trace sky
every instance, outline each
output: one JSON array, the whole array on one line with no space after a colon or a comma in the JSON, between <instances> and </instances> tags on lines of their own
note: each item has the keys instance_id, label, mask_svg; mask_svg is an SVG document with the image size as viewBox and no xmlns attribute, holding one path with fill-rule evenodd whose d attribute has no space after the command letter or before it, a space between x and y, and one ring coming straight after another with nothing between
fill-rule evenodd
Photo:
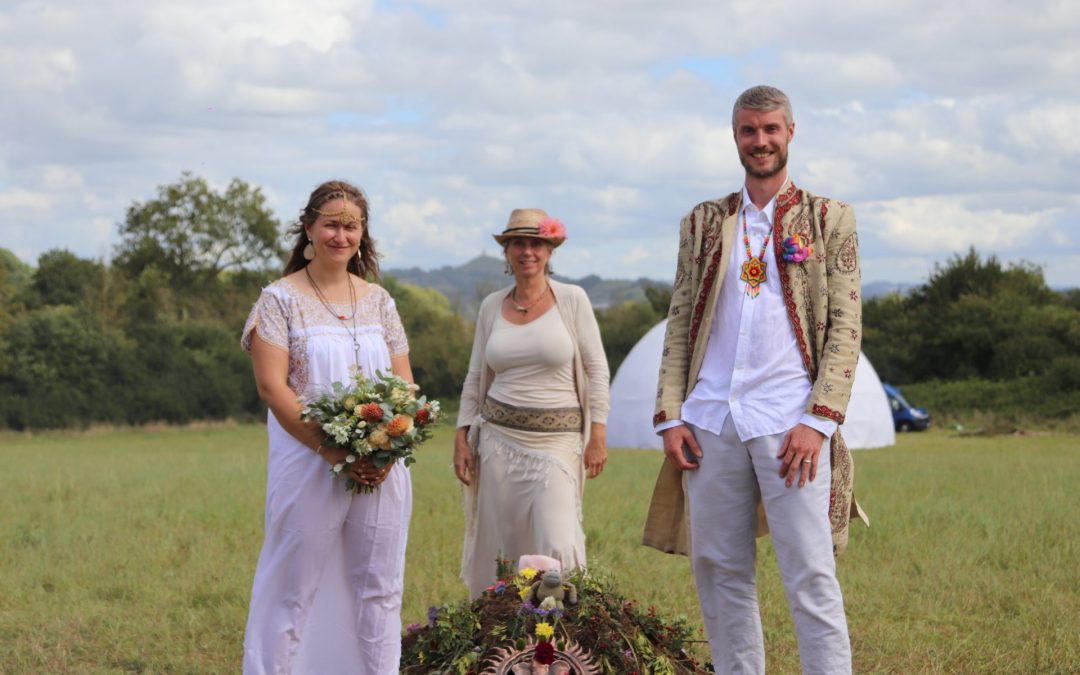
<instances>
[{"instance_id":1,"label":"sky","mask_svg":"<svg viewBox=\"0 0 1080 675\"><path fill-rule=\"evenodd\" d=\"M567 224L569 239L552 260L561 275L673 279L679 219L697 203L736 191L744 178L730 130L731 105L741 91L758 83L778 86L792 98L796 125L788 173L799 187L848 202L857 213L864 281L923 282L938 264L973 247L982 255L1041 265L1052 287L1080 287L1080 3L1064 0L776 0L772 2L667 0L431 1L339 0L4 0L0 5L0 244L31 264L48 249L65 248L83 257L109 259L126 210L189 171L222 190L234 176L261 188L278 219L292 221L317 183L340 177L360 185L371 198L371 228L388 268L456 265L498 250L490 235L502 230L513 207L541 207Z\"/></svg>"}]
</instances>

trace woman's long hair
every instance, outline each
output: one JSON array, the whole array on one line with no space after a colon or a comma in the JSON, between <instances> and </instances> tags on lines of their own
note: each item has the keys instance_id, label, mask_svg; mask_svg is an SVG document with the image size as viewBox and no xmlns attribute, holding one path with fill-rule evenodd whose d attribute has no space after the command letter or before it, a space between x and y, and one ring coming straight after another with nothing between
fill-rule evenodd
<instances>
[{"instance_id":1,"label":"woman's long hair","mask_svg":"<svg viewBox=\"0 0 1080 675\"><path fill-rule=\"evenodd\" d=\"M310 226L320 217L318 212L329 201L340 198L359 206L363 228L363 232L359 248L359 256L352 256L347 265L348 272L378 283L380 276L378 260L379 256L370 232L368 200L361 189L345 181L335 180L322 183L311 194L298 219L288 231L288 235L295 235L295 240L283 273L284 277L307 266L310 262L303 257L303 250L310 241L305 228Z\"/></svg>"}]
</instances>

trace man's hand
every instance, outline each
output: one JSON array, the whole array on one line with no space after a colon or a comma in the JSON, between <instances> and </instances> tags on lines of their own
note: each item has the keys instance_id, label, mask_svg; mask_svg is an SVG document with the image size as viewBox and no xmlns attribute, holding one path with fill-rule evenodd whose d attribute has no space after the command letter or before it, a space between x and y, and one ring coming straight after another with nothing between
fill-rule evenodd
<instances>
[{"instance_id":1,"label":"man's hand","mask_svg":"<svg viewBox=\"0 0 1080 675\"><path fill-rule=\"evenodd\" d=\"M685 425L680 425L664 430L662 434L665 455L669 461L682 471L698 469L698 463L689 459L685 448L689 448L689 452L696 458L702 458L702 452L695 438L689 428Z\"/></svg>"},{"instance_id":2,"label":"man's hand","mask_svg":"<svg viewBox=\"0 0 1080 675\"><path fill-rule=\"evenodd\" d=\"M808 480L812 481L816 478L819 456L825 437L821 432L803 424L797 424L785 437L777 457L782 459L779 475L786 478L786 486L791 487L797 475L799 478L798 487L803 487Z\"/></svg>"}]
</instances>

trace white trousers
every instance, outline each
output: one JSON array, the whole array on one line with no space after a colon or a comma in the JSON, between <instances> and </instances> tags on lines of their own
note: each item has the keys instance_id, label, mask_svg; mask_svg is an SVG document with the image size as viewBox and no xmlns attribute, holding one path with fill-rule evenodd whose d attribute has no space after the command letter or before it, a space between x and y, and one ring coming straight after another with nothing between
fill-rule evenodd
<instances>
[{"instance_id":1,"label":"white trousers","mask_svg":"<svg viewBox=\"0 0 1080 675\"><path fill-rule=\"evenodd\" d=\"M691 529L691 561L716 673L762 675L765 671L764 643L757 597L755 571L756 547L755 534L757 498L761 496L776 550L780 573L794 620L803 674L840 675L851 674L851 652L843 601L836 575L828 510L830 494L830 459L828 438L822 446L816 479L799 489L797 481L789 488L779 474L781 460L776 457L786 434L779 434L740 441L729 414L719 435L690 426L703 452L698 469L686 473Z\"/></svg>"},{"instance_id":2,"label":"white trousers","mask_svg":"<svg viewBox=\"0 0 1080 675\"><path fill-rule=\"evenodd\" d=\"M401 646L401 610L404 581L404 560L412 500L410 472L401 465L394 466L385 482L372 494L347 495L343 484L329 475L326 463L304 447L306 455L272 465L268 490L265 539L255 575L244 643L244 675L387 675L398 672Z\"/></svg>"}]
</instances>

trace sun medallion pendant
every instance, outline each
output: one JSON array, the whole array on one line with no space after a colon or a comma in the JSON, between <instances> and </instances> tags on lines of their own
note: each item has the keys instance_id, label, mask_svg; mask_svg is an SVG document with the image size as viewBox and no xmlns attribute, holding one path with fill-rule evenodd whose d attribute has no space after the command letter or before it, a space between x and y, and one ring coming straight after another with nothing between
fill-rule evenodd
<instances>
[{"instance_id":1,"label":"sun medallion pendant","mask_svg":"<svg viewBox=\"0 0 1080 675\"><path fill-rule=\"evenodd\" d=\"M741 270L740 279L745 282L745 292L748 297L755 298L760 294L760 285L766 280L767 270L767 263L762 260L761 257L751 256L748 260L742 263Z\"/></svg>"}]
</instances>

